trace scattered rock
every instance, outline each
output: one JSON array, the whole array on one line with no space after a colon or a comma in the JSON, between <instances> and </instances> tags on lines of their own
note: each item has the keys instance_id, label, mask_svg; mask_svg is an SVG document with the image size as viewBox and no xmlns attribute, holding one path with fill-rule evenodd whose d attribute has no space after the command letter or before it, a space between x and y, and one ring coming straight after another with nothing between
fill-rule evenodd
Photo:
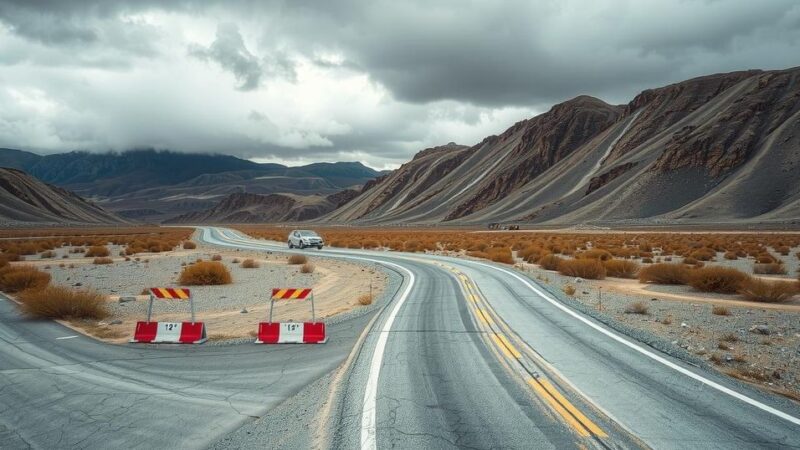
<instances>
[{"instance_id":1,"label":"scattered rock","mask_svg":"<svg viewBox=\"0 0 800 450\"><path fill-rule=\"evenodd\" d=\"M689 325L687 323L683 322L681 324L682 329L683 328L689 328Z\"/></svg>"},{"instance_id":2,"label":"scattered rock","mask_svg":"<svg viewBox=\"0 0 800 450\"><path fill-rule=\"evenodd\" d=\"M78 283L73 284L73 286L78 287L82 286L82 283L80 282L76 282Z\"/></svg>"},{"instance_id":3,"label":"scattered rock","mask_svg":"<svg viewBox=\"0 0 800 450\"><path fill-rule=\"evenodd\" d=\"M245 314L249 312L246 308L242 308L242 311L241 309L240 313Z\"/></svg>"},{"instance_id":4,"label":"scattered rock","mask_svg":"<svg viewBox=\"0 0 800 450\"><path fill-rule=\"evenodd\" d=\"M120 296L118 302L121 303L132 302L137 300L136 296Z\"/></svg>"},{"instance_id":5,"label":"scattered rock","mask_svg":"<svg viewBox=\"0 0 800 450\"><path fill-rule=\"evenodd\" d=\"M114 320L113 320L108 324L113 325L119 325L123 323L122 320L116 319Z\"/></svg>"},{"instance_id":6,"label":"scattered rock","mask_svg":"<svg viewBox=\"0 0 800 450\"><path fill-rule=\"evenodd\" d=\"M768 335L770 334L770 330L768 326L766 325L763 324L759 325L755 325L751 327L750 327L749 331L752 332L763 335Z\"/></svg>"},{"instance_id":7,"label":"scattered rock","mask_svg":"<svg viewBox=\"0 0 800 450\"><path fill-rule=\"evenodd\" d=\"M574 280L575 283L582 283L583 281L583 279L579 277L576 277Z\"/></svg>"},{"instance_id":8,"label":"scattered rock","mask_svg":"<svg viewBox=\"0 0 800 450\"><path fill-rule=\"evenodd\" d=\"M731 362L733 360L732 356L728 355L725 356L725 361L727 362Z\"/></svg>"}]
</instances>

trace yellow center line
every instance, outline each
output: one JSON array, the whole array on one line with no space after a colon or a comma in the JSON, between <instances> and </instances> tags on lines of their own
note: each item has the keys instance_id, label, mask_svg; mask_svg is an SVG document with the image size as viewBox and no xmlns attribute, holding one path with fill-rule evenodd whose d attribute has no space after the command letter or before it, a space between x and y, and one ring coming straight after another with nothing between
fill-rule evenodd
<instances>
[{"instance_id":1,"label":"yellow center line","mask_svg":"<svg viewBox=\"0 0 800 450\"><path fill-rule=\"evenodd\" d=\"M498 335L499 338L505 346L513 356L514 358L518 359L521 357L521 353L516 349L504 335Z\"/></svg>"},{"instance_id":2,"label":"yellow center line","mask_svg":"<svg viewBox=\"0 0 800 450\"><path fill-rule=\"evenodd\" d=\"M542 387L546 390L568 410L580 423L595 435L599 437L607 437L607 434L569 402L563 396L548 380L539 380Z\"/></svg>"},{"instance_id":3,"label":"yellow center line","mask_svg":"<svg viewBox=\"0 0 800 450\"><path fill-rule=\"evenodd\" d=\"M583 437L588 437L590 434L585 427L580 424L573 416L569 414L567 410L540 385L535 379L532 378L528 380L528 384L543 398L548 402L553 409L555 409L558 414Z\"/></svg>"},{"instance_id":4,"label":"yellow center line","mask_svg":"<svg viewBox=\"0 0 800 450\"><path fill-rule=\"evenodd\" d=\"M491 336L497 346L498 347L499 347L506 357L511 358L513 357L509 351L498 337L497 335L493 334Z\"/></svg>"}]
</instances>

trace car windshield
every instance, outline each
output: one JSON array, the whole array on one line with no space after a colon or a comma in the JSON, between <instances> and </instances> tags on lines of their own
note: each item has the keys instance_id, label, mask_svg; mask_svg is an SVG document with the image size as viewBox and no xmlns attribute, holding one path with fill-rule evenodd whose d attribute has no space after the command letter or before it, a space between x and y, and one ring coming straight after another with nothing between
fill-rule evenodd
<instances>
[{"instance_id":1,"label":"car windshield","mask_svg":"<svg viewBox=\"0 0 800 450\"><path fill-rule=\"evenodd\" d=\"M307 231L303 230L298 232L301 237L318 237L318 236L315 232L311 231Z\"/></svg>"}]
</instances>

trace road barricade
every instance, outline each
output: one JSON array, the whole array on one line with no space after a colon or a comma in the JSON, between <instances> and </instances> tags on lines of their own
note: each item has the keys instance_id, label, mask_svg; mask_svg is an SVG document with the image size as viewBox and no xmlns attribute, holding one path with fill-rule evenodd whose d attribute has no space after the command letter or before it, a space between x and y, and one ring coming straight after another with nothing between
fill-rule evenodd
<instances>
[{"instance_id":1,"label":"road barricade","mask_svg":"<svg viewBox=\"0 0 800 450\"><path fill-rule=\"evenodd\" d=\"M151 288L146 321L137 322L133 337L129 342L134 343L168 343L191 344L200 344L208 340L204 323L195 321L195 312L190 290L183 288ZM191 322L155 322L151 321L154 298L166 300L188 300L191 314Z\"/></svg>"},{"instance_id":2,"label":"road barricade","mask_svg":"<svg viewBox=\"0 0 800 450\"><path fill-rule=\"evenodd\" d=\"M259 323L257 339L255 343L264 344L303 343L301 344L325 343L327 339L325 323L316 321L315 316L314 299L312 289L294 288L277 288L272 290L268 322ZM274 301L291 300L305 300L310 298L312 317L311 322L272 322Z\"/></svg>"}]
</instances>

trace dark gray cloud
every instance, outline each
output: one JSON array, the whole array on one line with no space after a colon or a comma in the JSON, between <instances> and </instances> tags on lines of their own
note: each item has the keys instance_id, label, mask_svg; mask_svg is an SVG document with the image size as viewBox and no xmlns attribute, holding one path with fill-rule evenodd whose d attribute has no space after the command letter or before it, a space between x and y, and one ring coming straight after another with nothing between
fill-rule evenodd
<instances>
[{"instance_id":1,"label":"dark gray cloud","mask_svg":"<svg viewBox=\"0 0 800 450\"><path fill-rule=\"evenodd\" d=\"M525 116L548 109L553 104L585 93L615 103L625 103L642 90L705 74L753 68L773 69L800 65L800 4L794 0L747 1L741 0L611 0L591 2L580 0L393 1L383 0L304 0L256 2L249 0L0 0L0 145L57 150L76 148L97 149L160 146L189 151L221 151L242 156L333 160L359 155L375 164L403 162L417 149L449 141L471 144Z\"/></svg>"}]
</instances>

